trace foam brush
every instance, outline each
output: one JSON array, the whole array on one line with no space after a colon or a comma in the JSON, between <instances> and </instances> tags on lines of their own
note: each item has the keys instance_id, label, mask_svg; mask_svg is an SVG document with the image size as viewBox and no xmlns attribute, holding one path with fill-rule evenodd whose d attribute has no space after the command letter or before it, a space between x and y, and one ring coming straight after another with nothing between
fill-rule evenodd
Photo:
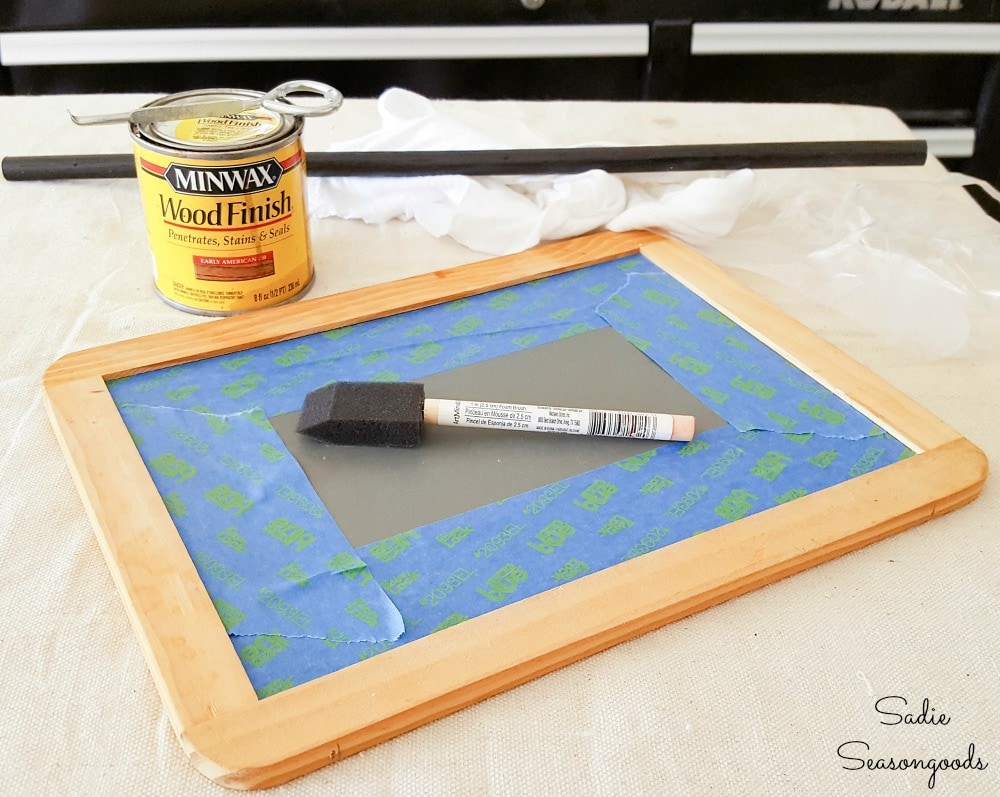
<instances>
[{"instance_id":1,"label":"foam brush","mask_svg":"<svg viewBox=\"0 0 1000 797\"><path fill-rule=\"evenodd\" d=\"M425 424L520 431L546 432L670 441L691 441L695 432L695 418L688 415L561 407L426 397L423 384L408 382L337 382L310 392L305 398L296 431L322 442L335 444L392 447L416 447L421 443Z\"/></svg>"}]
</instances>

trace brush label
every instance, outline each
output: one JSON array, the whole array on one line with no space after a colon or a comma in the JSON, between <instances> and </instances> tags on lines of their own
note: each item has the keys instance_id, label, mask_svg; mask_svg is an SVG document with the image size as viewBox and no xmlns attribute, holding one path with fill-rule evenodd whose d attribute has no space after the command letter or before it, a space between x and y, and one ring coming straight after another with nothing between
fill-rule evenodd
<instances>
[{"instance_id":1,"label":"brush label","mask_svg":"<svg viewBox=\"0 0 1000 797\"><path fill-rule=\"evenodd\" d=\"M645 413L527 405L522 404L443 399L438 399L438 424L493 429L620 437L657 440L670 440L673 432L673 417L668 414Z\"/></svg>"}]
</instances>

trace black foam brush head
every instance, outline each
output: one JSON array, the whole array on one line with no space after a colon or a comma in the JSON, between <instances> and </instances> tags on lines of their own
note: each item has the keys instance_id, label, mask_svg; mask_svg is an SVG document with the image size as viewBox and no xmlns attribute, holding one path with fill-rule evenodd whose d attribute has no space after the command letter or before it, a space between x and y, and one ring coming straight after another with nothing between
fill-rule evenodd
<instances>
[{"instance_id":1,"label":"black foam brush head","mask_svg":"<svg viewBox=\"0 0 1000 797\"><path fill-rule=\"evenodd\" d=\"M402 382L393 383L371 382L338 382L310 392L305 398L296 431L320 441L333 444L393 447L416 447L420 444L423 423L424 388L422 384Z\"/></svg>"}]
</instances>

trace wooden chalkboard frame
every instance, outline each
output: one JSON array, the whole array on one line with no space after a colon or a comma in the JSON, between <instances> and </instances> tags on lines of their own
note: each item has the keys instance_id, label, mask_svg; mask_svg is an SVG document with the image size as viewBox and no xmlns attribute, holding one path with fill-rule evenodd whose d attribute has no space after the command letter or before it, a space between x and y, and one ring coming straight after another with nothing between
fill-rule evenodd
<instances>
[{"instance_id":1,"label":"wooden chalkboard frame","mask_svg":"<svg viewBox=\"0 0 1000 797\"><path fill-rule=\"evenodd\" d=\"M988 461L977 447L885 382L686 247L650 233L599 233L461 267L222 320L118 343L68 355L49 367L43 385L49 415L177 736L196 769L226 787L246 789L277 785L615 644L900 531L969 502L979 494L988 473ZM915 456L728 525L726 535L698 535L494 611L267 698L258 699L224 627L107 389L109 380L315 333L502 288L639 252L915 451Z\"/></svg>"}]
</instances>

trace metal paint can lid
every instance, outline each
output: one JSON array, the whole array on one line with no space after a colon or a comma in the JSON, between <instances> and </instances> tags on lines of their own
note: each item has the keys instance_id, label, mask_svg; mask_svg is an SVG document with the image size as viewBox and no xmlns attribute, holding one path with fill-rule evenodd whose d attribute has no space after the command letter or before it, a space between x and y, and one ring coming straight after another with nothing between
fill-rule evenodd
<instances>
[{"instance_id":1,"label":"metal paint can lid","mask_svg":"<svg viewBox=\"0 0 1000 797\"><path fill-rule=\"evenodd\" d=\"M150 122L131 125L133 137L149 145L203 153L239 151L269 145L301 130L303 122L302 117L278 112L264 107L256 107L233 114L204 116L175 120ZM262 92L240 89L211 89L178 93L157 99L143 107L156 108L167 106L255 99L265 96Z\"/></svg>"}]
</instances>

